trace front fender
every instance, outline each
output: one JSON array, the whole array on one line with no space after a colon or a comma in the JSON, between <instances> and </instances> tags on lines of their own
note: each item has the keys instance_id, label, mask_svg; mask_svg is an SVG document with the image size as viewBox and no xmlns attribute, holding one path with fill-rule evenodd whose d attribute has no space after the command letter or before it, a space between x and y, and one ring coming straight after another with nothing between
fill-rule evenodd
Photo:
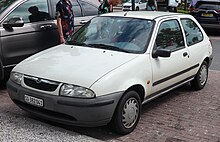
<instances>
[{"instance_id":1,"label":"front fender","mask_svg":"<svg viewBox=\"0 0 220 142\"><path fill-rule=\"evenodd\" d=\"M96 93L96 96L99 96L117 92L124 91L125 91L132 86L137 85L142 85L145 91L145 95L149 94L149 93L151 89L152 76L152 72L150 62L147 56L145 55L142 56L137 58L123 65L104 76L94 83L90 88L91 89Z\"/></svg>"}]
</instances>

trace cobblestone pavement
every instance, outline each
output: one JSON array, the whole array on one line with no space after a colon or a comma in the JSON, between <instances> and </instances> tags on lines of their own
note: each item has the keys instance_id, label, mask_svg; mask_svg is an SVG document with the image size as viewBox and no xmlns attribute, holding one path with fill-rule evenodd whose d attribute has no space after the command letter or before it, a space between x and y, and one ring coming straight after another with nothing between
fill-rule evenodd
<instances>
[{"instance_id":1,"label":"cobblestone pavement","mask_svg":"<svg viewBox=\"0 0 220 142\"><path fill-rule=\"evenodd\" d=\"M11 127L9 122L5 124L1 124L2 119L1 114L7 115L24 120L25 117L28 125L32 123L31 127L36 127L38 130L38 124L43 126L44 129L50 131L50 135L56 135L62 132L68 134L67 137L71 139L71 135L76 136L71 141L97 141L99 140L111 142L136 142L134 141L143 142L220 142L220 71L210 71L208 81L204 89L199 91L192 91L189 85L184 86L166 94L162 97L158 98L143 106L141 118L137 127L133 132L127 135L123 136L118 135L112 132L107 126L95 128L70 127L42 121L39 121L30 116L26 113L15 106L10 100L5 90L1 88L0 94L0 137L7 135L1 131L9 127ZM6 131L13 133L17 133L17 128L12 128L15 130ZM40 139L40 136L37 132L34 136ZM76 133L80 135L80 138L77 138ZM35 133L36 129L30 129ZM25 140L29 141L28 137L25 137ZM89 140L87 136L92 137ZM23 135L20 131L19 135ZM28 130L21 130L25 132ZM3 125L7 125L9 126L1 126Z\"/></svg>"}]
</instances>

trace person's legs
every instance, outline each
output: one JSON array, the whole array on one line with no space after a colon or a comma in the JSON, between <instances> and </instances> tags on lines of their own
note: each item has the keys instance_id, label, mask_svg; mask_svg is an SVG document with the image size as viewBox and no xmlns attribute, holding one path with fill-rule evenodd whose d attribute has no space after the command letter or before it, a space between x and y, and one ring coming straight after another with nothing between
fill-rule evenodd
<instances>
[{"instance_id":1,"label":"person's legs","mask_svg":"<svg viewBox=\"0 0 220 142\"><path fill-rule=\"evenodd\" d=\"M175 7L174 10L174 12L177 12L177 7Z\"/></svg>"}]
</instances>

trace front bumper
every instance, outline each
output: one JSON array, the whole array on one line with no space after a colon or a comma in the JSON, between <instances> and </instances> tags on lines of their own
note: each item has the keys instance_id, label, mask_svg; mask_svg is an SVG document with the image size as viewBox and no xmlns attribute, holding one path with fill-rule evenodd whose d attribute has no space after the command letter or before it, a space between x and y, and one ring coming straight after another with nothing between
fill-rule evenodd
<instances>
[{"instance_id":1,"label":"front bumper","mask_svg":"<svg viewBox=\"0 0 220 142\"><path fill-rule=\"evenodd\" d=\"M122 10L125 11L131 11L133 9L130 7L122 7Z\"/></svg>"},{"instance_id":2,"label":"front bumper","mask_svg":"<svg viewBox=\"0 0 220 142\"><path fill-rule=\"evenodd\" d=\"M92 99L82 99L67 97L51 95L46 94L27 89L20 86L10 80L7 83L7 90L11 99L12 99L14 103L24 110L42 118L64 124L70 125L90 127L93 127L105 125L110 122L117 104L123 93L124 92L120 92L111 94L99 97ZM27 95L41 99L43 99L44 105L43 107L39 107L26 103L24 99L24 95Z\"/></svg>"}]
</instances>

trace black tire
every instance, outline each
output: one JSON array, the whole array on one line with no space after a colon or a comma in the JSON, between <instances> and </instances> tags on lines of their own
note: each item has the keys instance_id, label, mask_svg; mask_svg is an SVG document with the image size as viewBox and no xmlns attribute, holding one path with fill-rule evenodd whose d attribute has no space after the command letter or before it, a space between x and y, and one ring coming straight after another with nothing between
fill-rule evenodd
<instances>
[{"instance_id":1,"label":"black tire","mask_svg":"<svg viewBox=\"0 0 220 142\"><path fill-rule=\"evenodd\" d=\"M206 61L204 61L201 65L195 77L190 83L191 83L191 87L195 90L199 90L203 89L207 81L208 77L208 65Z\"/></svg>"},{"instance_id":2,"label":"black tire","mask_svg":"<svg viewBox=\"0 0 220 142\"><path fill-rule=\"evenodd\" d=\"M136 11L139 11L139 7L136 7Z\"/></svg>"},{"instance_id":3,"label":"black tire","mask_svg":"<svg viewBox=\"0 0 220 142\"><path fill-rule=\"evenodd\" d=\"M112 126L114 130L115 131L120 134L125 135L123 134L127 134L133 131L137 125L140 118L141 106L141 101L140 97L138 93L134 91L128 91L120 100L116 108L112 121Z\"/></svg>"}]
</instances>

